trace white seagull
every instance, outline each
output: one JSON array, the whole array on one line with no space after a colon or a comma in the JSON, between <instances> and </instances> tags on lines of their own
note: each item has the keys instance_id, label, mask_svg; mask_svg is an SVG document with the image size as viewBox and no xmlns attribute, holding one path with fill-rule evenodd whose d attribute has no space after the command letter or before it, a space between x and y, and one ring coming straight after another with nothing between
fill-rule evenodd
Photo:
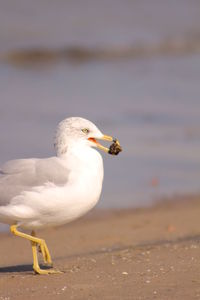
<instances>
[{"instance_id":1,"label":"white seagull","mask_svg":"<svg viewBox=\"0 0 200 300\"><path fill-rule=\"evenodd\" d=\"M118 141L110 136L102 134L100 130L91 122L85 119L78 117L71 117L60 122L57 128L55 139L56 156L48 158L40 159L36 158L12 160L4 164L0 170L0 222L5 223L10 225L10 229L13 234L31 241L33 256L33 268L36 274L43 274L58 273L59 271L52 268L46 269L41 269L38 262L37 250L39 246L44 262L52 266L52 262L50 254L44 239L37 238L35 234L35 230L59 225L67 223L81 216L93 208L98 201L102 190L103 172L103 162L100 153L94 147L101 149L110 154L116 155L122 150ZM107 148L101 145L96 139L104 140L112 142L111 146ZM17 229L27 229L31 231L30 236Z\"/></svg>"}]
</instances>

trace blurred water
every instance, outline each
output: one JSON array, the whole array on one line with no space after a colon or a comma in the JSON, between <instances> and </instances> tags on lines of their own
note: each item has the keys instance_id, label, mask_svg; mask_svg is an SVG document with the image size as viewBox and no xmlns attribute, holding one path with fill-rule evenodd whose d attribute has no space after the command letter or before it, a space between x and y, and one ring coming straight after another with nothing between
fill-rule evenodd
<instances>
[{"instance_id":1,"label":"blurred water","mask_svg":"<svg viewBox=\"0 0 200 300\"><path fill-rule=\"evenodd\" d=\"M10 159L26 157L44 157L54 154L53 145L53 135L58 122L67 116L82 116L94 121L104 133L118 137L123 147L123 152L118 157L104 156L105 166L105 177L103 193L99 207L109 208L141 206L149 204L155 199L177 193L196 193L200 191L199 183L200 173L200 93L199 85L200 75L200 54L191 54L186 55L164 56L131 60L107 61L92 61L82 64L58 63L39 68L17 67L2 61L0 63L0 163ZM88 10L83 11L81 1L58 1L59 5L52 1L11 1L1 2L0 19L1 53L22 47L43 46L59 47L63 45L125 45L140 40L151 43L172 34L177 35L192 32L197 32L200 21L198 10L200 5L198 1L163 1L114 1L99 2L85 1ZM53 15L58 17L58 22L52 22Z\"/></svg>"},{"instance_id":2,"label":"blurred water","mask_svg":"<svg viewBox=\"0 0 200 300\"><path fill-rule=\"evenodd\" d=\"M167 38L174 36L178 38L184 34L199 34L200 20L200 2L197 0L105 0L59 0L55 1L51 0L0 0L0 28L1 38L0 51L16 48L40 46L56 47L57 48L68 45L91 46L114 45L118 46L131 44L140 41L153 43L163 38Z\"/></svg>"}]
</instances>

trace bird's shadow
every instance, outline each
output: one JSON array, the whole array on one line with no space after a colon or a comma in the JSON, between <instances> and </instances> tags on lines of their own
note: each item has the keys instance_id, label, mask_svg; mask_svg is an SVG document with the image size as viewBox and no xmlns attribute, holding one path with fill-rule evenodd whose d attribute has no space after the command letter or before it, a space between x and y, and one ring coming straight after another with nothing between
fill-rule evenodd
<instances>
[{"instance_id":1,"label":"bird's shadow","mask_svg":"<svg viewBox=\"0 0 200 300\"><path fill-rule=\"evenodd\" d=\"M26 264L22 265L18 265L10 266L0 267L0 274L3 273L22 273L26 272L32 274L33 272L33 266L30 264ZM39 265L43 268L41 269L49 269L49 267L41 265Z\"/></svg>"},{"instance_id":2,"label":"bird's shadow","mask_svg":"<svg viewBox=\"0 0 200 300\"><path fill-rule=\"evenodd\" d=\"M12 266L0 267L0 273L13 273L28 272L32 271L33 269L32 265L26 264L28 265L16 265Z\"/></svg>"}]
</instances>

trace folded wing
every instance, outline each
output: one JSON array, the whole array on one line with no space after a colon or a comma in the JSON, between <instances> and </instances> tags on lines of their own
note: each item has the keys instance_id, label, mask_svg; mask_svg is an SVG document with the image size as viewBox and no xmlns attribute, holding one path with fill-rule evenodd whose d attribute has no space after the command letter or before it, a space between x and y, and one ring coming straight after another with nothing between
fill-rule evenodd
<instances>
[{"instance_id":1,"label":"folded wing","mask_svg":"<svg viewBox=\"0 0 200 300\"><path fill-rule=\"evenodd\" d=\"M14 197L18 195L24 191L28 191L37 186L41 186L48 182L50 182L56 185L63 185L67 183L69 174L69 170L63 165L59 158L55 157L44 159L27 159L11 160L4 164L0 170L0 206L8 205L12 199Z\"/></svg>"}]
</instances>

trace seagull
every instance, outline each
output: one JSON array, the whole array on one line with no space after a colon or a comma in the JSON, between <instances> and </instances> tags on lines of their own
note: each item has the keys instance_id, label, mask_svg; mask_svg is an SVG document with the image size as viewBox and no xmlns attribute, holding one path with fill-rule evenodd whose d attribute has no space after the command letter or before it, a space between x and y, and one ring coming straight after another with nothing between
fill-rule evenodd
<instances>
[{"instance_id":1,"label":"seagull","mask_svg":"<svg viewBox=\"0 0 200 300\"><path fill-rule=\"evenodd\" d=\"M102 190L103 174L103 161L100 153L95 148L100 149L112 155L116 155L122 150L118 140L108 135L104 135L91 121L78 117L71 117L65 119L59 123L56 131L54 144L56 152L56 156L42 159L36 158L11 160L5 163L0 170L0 222L10 225L10 230L12 234L28 240L31 242L33 257L33 269L36 274L45 274L62 273L58 270L53 268L51 256L47 246L45 240L37 237L35 232L37 229L53 227L68 223L78 218L86 213L94 207L98 201ZM41 268L38 261L38 249L42 254L44 263L50 266L48 269ZM100 144L98 140L108 141L112 143L109 148L105 147ZM24 233L23 230L30 230L30 234Z\"/></svg>"}]
</instances>

